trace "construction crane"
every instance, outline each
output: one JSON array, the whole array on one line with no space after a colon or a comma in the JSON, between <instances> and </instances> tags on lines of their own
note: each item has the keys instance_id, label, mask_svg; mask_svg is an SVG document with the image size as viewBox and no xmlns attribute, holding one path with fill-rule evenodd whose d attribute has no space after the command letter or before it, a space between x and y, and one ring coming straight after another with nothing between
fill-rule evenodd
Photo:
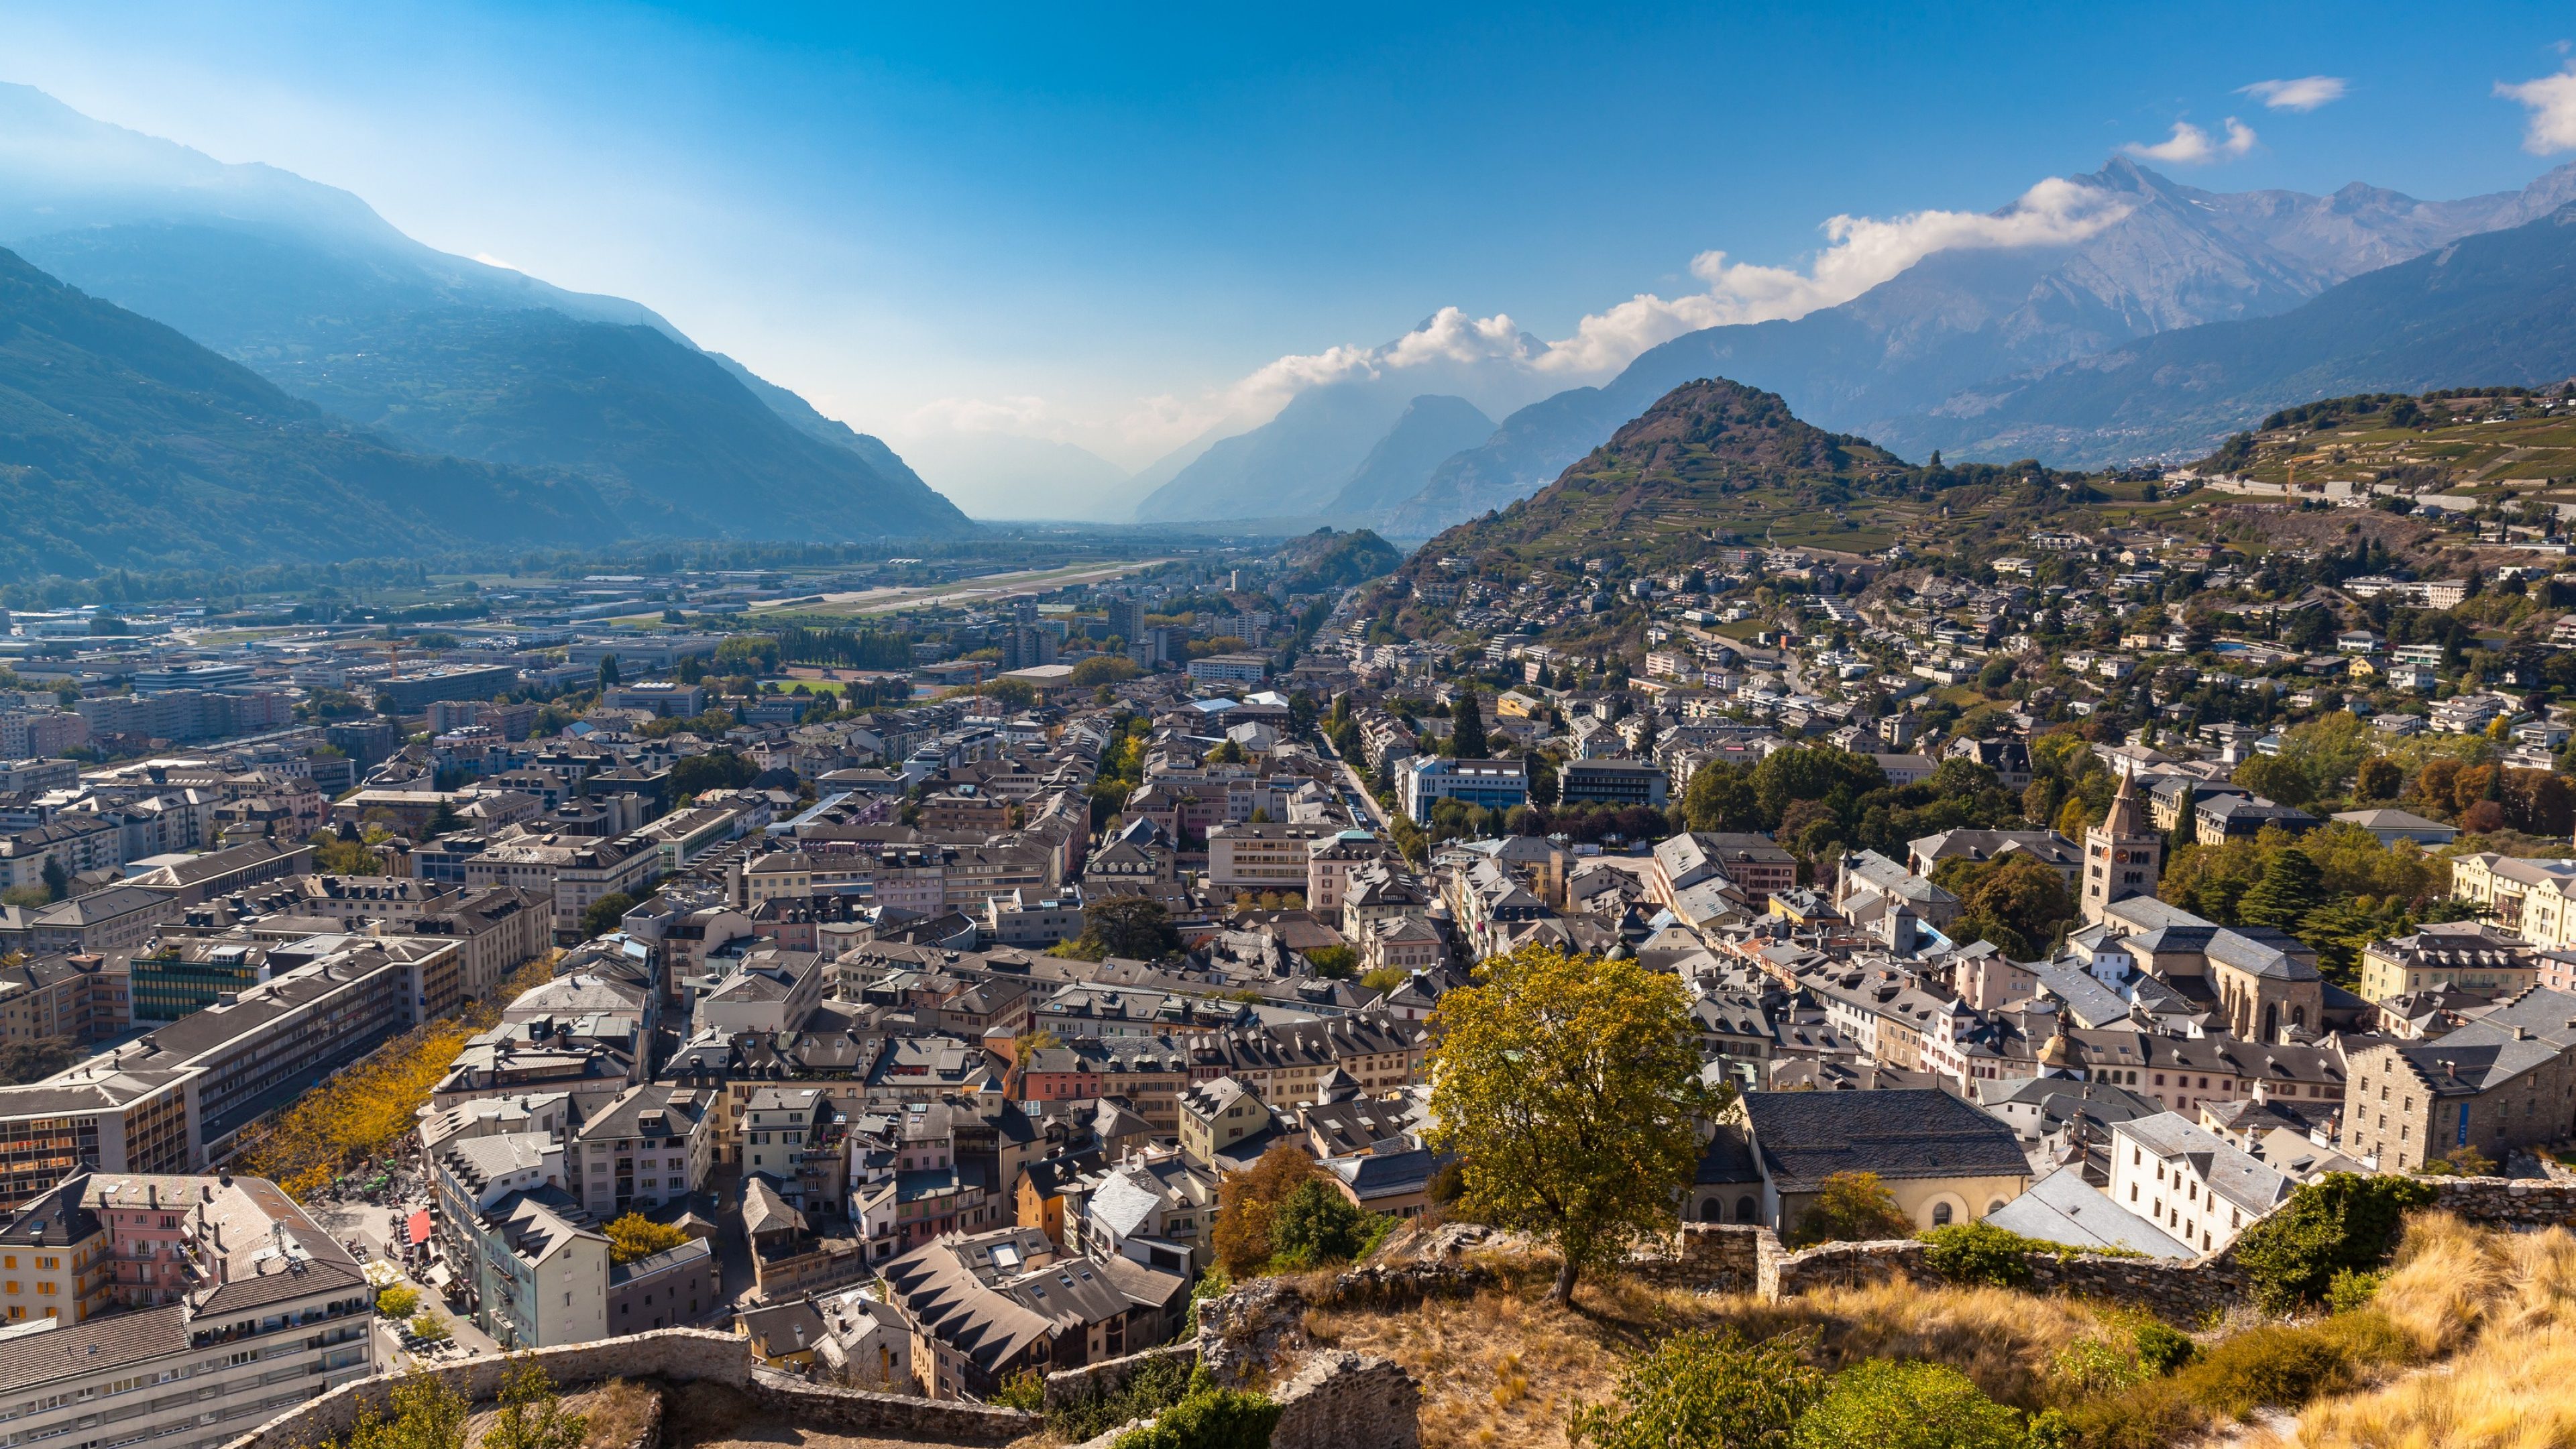
<instances>
[{"instance_id":1,"label":"construction crane","mask_svg":"<svg viewBox=\"0 0 2576 1449\"><path fill-rule=\"evenodd\" d=\"M398 680L402 677L400 671L401 641L390 639L374 641L361 641L360 648L369 652L383 651L387 656L390 668L390 678Z\"/></svg>"}]
</instances>

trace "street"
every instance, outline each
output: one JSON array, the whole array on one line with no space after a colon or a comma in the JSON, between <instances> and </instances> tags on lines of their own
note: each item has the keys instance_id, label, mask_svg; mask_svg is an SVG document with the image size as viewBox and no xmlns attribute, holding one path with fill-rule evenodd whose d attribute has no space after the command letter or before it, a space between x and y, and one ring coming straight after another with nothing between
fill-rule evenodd
<instances>
[{"instance_id":1,"label":"street","mask_svg":"<svg viewBox=\"0 0 2576 1449\"><path fill-rule=\"evenodd\" d=\"M447 1323L459 1348L469 1355L500 1354L500 1345L466 1318L450 1310L435 1290L402 1272L400 1246L410 1208L345 1202L308 1205L306 1210L328 1234L345 1244L355 1240L364 1250L359 1256L376 1277L391 1268L397 1280L418 1292L420 1302ZM411 1367L411 1356L401 1348L399 1325L380 1316L374 1320L376 1362L383 1370Z\"/></svg>"}]
</instances>

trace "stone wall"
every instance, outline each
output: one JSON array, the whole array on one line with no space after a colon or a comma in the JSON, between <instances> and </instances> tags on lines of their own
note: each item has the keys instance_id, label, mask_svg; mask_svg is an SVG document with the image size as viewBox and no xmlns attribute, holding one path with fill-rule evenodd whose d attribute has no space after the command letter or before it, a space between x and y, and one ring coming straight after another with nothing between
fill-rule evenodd
<instances>
[{"instance_id":1,"label":"stone wall","mask_svg":"<svg viewBox=\"0 0 2576 1449\"><path fill-rule=\"evenodd\" d=\"M764 1411L803 1428L838 1432L859 1437L889 1437L958 1445L1004 1445L1041 1429L1044 1422L1035 1415L971 1402L944 1401L816 1385L762 1368L753 1368L750 1387L751 1398Z\"/></svg>"},{"instance_id":2,"label":"stone wall","mask_svg":"<svg viewBox=\"0 0 2576 1449\"><path fill-rule=\"evenodd\" d=\"M984 1406L812 1386L755 1367L748 1339L735 1335L688 1329L670 1329L536 1351L534 1358L561 1389L575 1390L613 1379L657 1380L665 1384L711 1383L746 1392L764 1410L793 1420L852 1432L968 1445L1003 1444L1034 1431L1039 1422L1034 1416ZM227 1444L224 1449L304 1449L346 1435L365 1412L388 1410L393 1376L380 1374L345 1386L295 1408ZM496 1399L510 1360L488 1355L424 1370L473 1403Z\"/></svg>"},{"instance_id":3,"label":"stone wall","mask_svg":"<svg viewBox=\"0 0 2576 1449\"><path fill-rule=\"evenodd\" d=\"M1310 1292L1290 1278L1264 1278L1199 1304L1198 1359L1221 1386L1238 1387L1261 1381L1276 1366L1312 1347L1301 1322L1309 1308L1360 1306L1396 1312L1429 1298L1469 1294L1496 1281L1490 1269L1463 1261L1368 1263L1332 1277Z\"/></svg>"},{"instance_id":4,"label":"stone wall","mask_svg":"<svg viewBox=\"0 0 2576 1449\"><path fill-rule=\"evenodd\" d=\"M1143 1367L1172 1359L1193 1368L1200 1358L1196 1340L1163 1345L1134 1354L1046 1374L1043 1405L1049 1412L1085 1402L1109 1398L1122 1391Z\"/></svg>"},{"instance_id":5,"label":"stone wall","mask_svg":"<svg viewBox=\"0 0 2576 1449\"><path fill-rule=\"evenodd\" d=\"M2576 1227L2576 1184L2516 1178L2430 1178L2437 1194L2434 1206L2478 1224L2527 1230L2553 1226Z\"/></svg>"},{"instance_id":6,"label":"stone wall","mask_svg":"<svg viewBox=\"0 0 2576 1449\"><path fill-rule=\"evenodd\" d=\"M1314 1353L1295 1376L1275 1394L1283 1412L1271 1436L1270 1449L1419 1449L1419 1393L1408 1373L1391 1360L1338 1351Z\"/></svg>"},{"instance_id":7,"label":"stone wall","mask_svg":"<svg viewBox=\"0 0 2576 1449\"><path fill-rule=\"evenodd\" d=\"M535 1360L561 1388L577 1388L616 1378L659 1378L673 1383L711 1381L742 1389L751 1383L752 1358L748 1340L734 1335L689 1329L673 1329L535 1351ZM302 1449L345 1435L366 1411L387 1412L393 1376L380 1374L344 1386L295 1408L228 1443L224 1449ZM471 1402L496 1399L509 1361L494 1355L425 1369Z\"/></svg>"},{"instance_id":8,"label":"stone wall","mask_svg":"<svg viewBox=\"0 0 2576 1449\"><path fill-rule=\"evenodd\" d=\"M1640 1254L1630 1264L1639 1277L1660 1287L1712 1293L1755 1292L1762 1281L1766 1264L1780 1257L1779 1239L1770 1230L1750 1225L1688 1223L1656 1252Z\"/></svg>"},{"instance_id":9,"label":"stone wall","mask_svg":"<svg viewBox=\"0 0 2576 1449\"><path fill-rule=\"evenodd\" d=\"M1903 1278L1928 1279L1933 1276L1926 1267L1924 1244L1907 1239L1869 1242L1835 1242L1764 1258L1755 1291L1767 1300L1788 1297L1825 1287L1856 1287Z\"/></svg>"}]
</instances>

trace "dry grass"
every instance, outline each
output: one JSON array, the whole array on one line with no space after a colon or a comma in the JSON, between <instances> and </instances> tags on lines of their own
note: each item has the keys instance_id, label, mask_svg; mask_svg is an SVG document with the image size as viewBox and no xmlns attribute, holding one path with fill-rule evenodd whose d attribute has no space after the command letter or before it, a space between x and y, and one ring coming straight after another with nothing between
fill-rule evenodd
<instances>
[{"instance_id":1,"label":"dry grass","mask_svg":"<svg viewBox=\"0 0 2576 1449\"><path fill-rule=\"evenodd\" d=\"M1370 1308L1330 1308L1309 1314L1306 1327L1319 1343L1390 1357L1408 1369L1423 1387L1423 1449L1502 1445L1561 1446L1572 1409L1605 1397L1622 1361L1678 1330L1735 1328L1753 1339L1801 1329L1816 1333L1819 1359L1827 1369L1872 1356L1931 1360L1957 1367L1999 1400L2030 1408L2045 1402L2049 1370L2062 1346L2098 1331L2097 1320L2074 1304L1995 1289L1885 1285L1815 1293L1783 1303L1655 1289L1624 1278L1587 1283L1570 1309L1546 1301L1550 1265L1537 1260L1504 1265L1505 1284L1464 1299L1435 1299L1393 1314Z\"/></svg>"},{"instance_id":2,"label":"dry grass","mask_svg":"<svg viewBox=\"0 0 2576 1449\"><path fill-rule=\"evenodd\" d=\"M588 1417L584 1449L622 1449L635 1443L658 1410L660 1396L658 1391L645 1385L622 1379L609 1381L583 1393L571 1407Z\"/></svg>"},{"instance_id":3,"label":"dry grass","mask_svg":"<svg viewBox=\"0 0 2576 1449\"><path fill-rule=\"evenodd\" d=\"M2292 1435L2266 1434L2249 1442L2258 1449L2553 1449L2576 1444L2576 1237L2561 1229L2522 1235L2486 1233L2438 1216L2412 1222L2399 1265L2379 1294L2378 1305L2421 1344L2468 1345L2444 1363L2384 1386L2310 1406Z\"/></svg>"}]
</instances>

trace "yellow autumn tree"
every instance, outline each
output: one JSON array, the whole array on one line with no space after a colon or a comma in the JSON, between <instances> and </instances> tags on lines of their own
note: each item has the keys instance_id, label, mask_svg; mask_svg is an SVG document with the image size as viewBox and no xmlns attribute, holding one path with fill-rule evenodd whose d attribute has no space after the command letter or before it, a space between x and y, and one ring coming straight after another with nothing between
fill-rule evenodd
<instances>
[{"instance_id":1,"label":"yellow autumn tree","mask_svg":"<svg viewBox=\"0 0 2576 1449\"><path fill-rule=\"evenodd\" d=\"M330 1187L342 1173L391 1151L417 1125L417 1115L470 1037L498 1023L504 1005L551 978L551 953L522 967L486 1000L469 1003L462 1011L404 1032L308 1093L282 1113L246 1132L239 1159L248 1172L275 1180L292 1197L301 1202Z\"/></svg>"},{"instance_id":2,"label":"yellow autumn tree","mask_svg":"<svg viewBox=\"0 0 2576 1449\"><path fill-rule=\"evenodd\" d=\"M637 1213L630 1212L608 1223L605 1233L611 1243L613 1263L624 1264L675 1248L688 1241L687 1235L678 1228L654 1222Z\"/></svg>"}]
</instances>

